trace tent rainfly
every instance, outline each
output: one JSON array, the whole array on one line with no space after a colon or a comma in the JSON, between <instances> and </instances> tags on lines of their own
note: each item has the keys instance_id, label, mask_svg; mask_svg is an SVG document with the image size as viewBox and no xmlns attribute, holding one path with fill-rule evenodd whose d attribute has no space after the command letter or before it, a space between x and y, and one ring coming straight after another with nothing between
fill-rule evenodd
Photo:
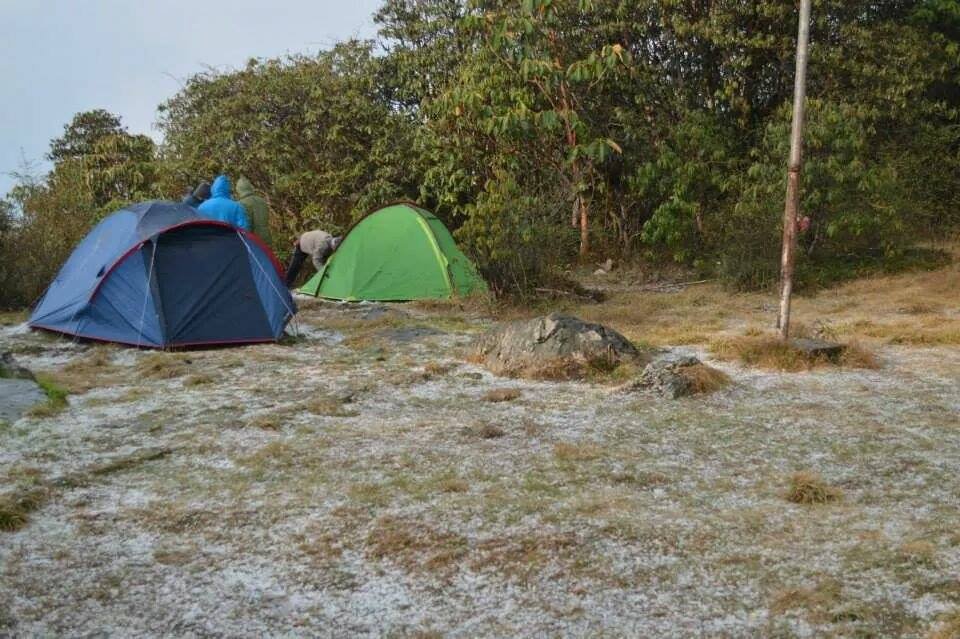
<instances>
[{"instance_id":1,"label":"tent rainfly","mask_svg":"<svg viewBox=\"0 0 960 639\"><path fill-rule=\"evenodd\" d=\"M29 320L30 326L85 338L155 348L276 341L297 309L283 282L282 269L273 254L255 235L227 224L203 218L192 208L182 204L154 201L129 206L105 218L79 243L36 306Z\"/></svg>"},{"instance_id":2,"label":"tent rainfly","mask_svg":"<svg viewBox=\"0 0 960 639\"><path fill-rule=\"evenodd\" d=\"M436 216L410 203L397 203L379 209L366 216L349 231L323 268L300 289L301 293L337 300L401 301L463 297L488 289L474 265L457 246L449 231Z\"/></svg>"}]
</instances>

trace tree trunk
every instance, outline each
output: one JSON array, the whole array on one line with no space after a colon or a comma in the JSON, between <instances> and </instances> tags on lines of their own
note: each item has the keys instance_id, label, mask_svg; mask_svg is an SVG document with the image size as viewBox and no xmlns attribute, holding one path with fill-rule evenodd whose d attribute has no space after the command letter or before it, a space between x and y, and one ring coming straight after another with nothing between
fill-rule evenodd
<instances>
[{"instance_id":1,"label":"tree trunk","mask_svg":"<svg viewBox=\"0 0 960 639\"><path fill-rule=\"evenodd\" d=\"M590 247L589 244L589 203L583 199L582 196L578 196L580 216L580 249L579 254L582 259L588 255Z\"/></svg>"},{"instance_id":2,"label":"tree trunk","mask_svg":"<svg viewBox=\"0 0 960 639\"><path fill-rule=\"evenodd\" d=\"M811 0L801 0L798 33L795 82L788 178L783 224L783 237L781 267L781 296L778 326L781 339L786 340L789 336L789 330L795 259L797 227L800 210L800 179L802 168L802 149L806 87L806 78Z\"/></svg>"}]
</instances>

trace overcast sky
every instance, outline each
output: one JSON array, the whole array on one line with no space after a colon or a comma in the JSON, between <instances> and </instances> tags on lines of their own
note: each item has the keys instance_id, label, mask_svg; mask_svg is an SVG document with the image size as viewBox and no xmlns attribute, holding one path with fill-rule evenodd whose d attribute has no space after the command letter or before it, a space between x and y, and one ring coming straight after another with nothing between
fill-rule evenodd
<instances>
[{"instance_id":1,"label":"overcast sky","mask_svg":"<svg viewBox=\"0 0 960 639\"><path fill-rule=\"evenodd\" d=\"M13 184L7 173L18 168L22 153L28 160L41 160L51 139L61 134L64 125L76 112L100 107L120 115L130 131L159 137L154 127L157 106L177 91L183 79L206 67L241 67L251 57L266 57L329 48L334 42L352 37L371 37L376 30L371 17L382 0L0 0L0 196Z\"/></svg>"}]
</instances>

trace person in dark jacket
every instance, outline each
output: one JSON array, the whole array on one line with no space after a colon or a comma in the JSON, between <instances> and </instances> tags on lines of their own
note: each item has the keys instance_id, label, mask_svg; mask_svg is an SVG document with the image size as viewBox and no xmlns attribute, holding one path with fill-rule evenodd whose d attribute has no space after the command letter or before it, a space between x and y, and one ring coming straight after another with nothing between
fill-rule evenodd
<instances>
[{"instance_id":1,"label":"person in dark jacket","mask_svg":"<svg viewBox=\"0 0 960 639\"><path fill-rule=\"evenodd\" d=\"M214 180L211 190L211 197L196 208L205 217L227 223L245 230L250 230L248 219L243 206L231 198L231 185L229 179L226 175L220 175Z\"/></svg>"},{"instance_id":2,"label":"person in dark jacket","mask_svg":"<svg viewBox=\"0 0 960 639\"><path fill-rule=\"evenodd\" d=\"M209 182L203 180L195 189L187 192L182 201L182 203L196 208L210 197L211 193L211 187Z\"/></svg>"},{"instance_id":3,"label":"person in dark jacket","mask_svg":"<svg viewBox=\"0 0 960 639\"><path fill-rule=\"evenodd\" d=\"M272 240L269 222L269 209L266 201L257 194L251 182L244 177L240 177L237 183L237 200L244 208L250 224L250 230L264 241L268 246L272 246Z\"/></svg>"}]
</instances>

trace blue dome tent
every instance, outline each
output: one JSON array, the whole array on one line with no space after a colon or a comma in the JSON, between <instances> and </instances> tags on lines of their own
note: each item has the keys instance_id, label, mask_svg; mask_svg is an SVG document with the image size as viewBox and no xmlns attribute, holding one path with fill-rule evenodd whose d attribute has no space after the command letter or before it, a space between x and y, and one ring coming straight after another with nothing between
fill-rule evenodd
<instances>
[{"instance_id":1,"label":"blue dome tent","mask_svg":"<svg viewBox=\"0 0 960 639\"><path fill-rule=\"evenodd\" d=\"M283 282L282 268L270 250L253 234L224 223L203 218L189 205L152 201L126 207L102 220L77 246L33 310L29 326L84 338L157 348L277 341L297 308Z\"/></svg>"}]
</instances>

